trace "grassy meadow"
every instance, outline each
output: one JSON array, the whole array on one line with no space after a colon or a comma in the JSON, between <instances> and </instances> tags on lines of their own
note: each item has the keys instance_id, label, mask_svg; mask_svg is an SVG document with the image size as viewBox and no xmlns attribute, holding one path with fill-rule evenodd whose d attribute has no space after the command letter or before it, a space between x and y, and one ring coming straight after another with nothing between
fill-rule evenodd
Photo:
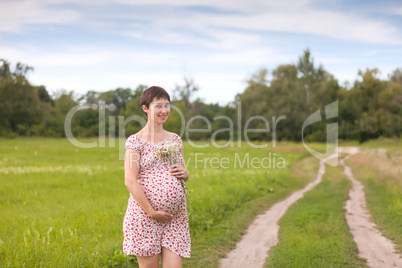
<instances>
[{"instance_id":1,"label":"grassy meadow","mask_svg":"<svg viewBox=\"0 0 402 268\"><path fill-rule=\"evenodd\" d=\"M345 203L348 199L348 195L351 184L343 173L343 168L326 166L326 172L321 183L294 204L280 220L279 243L271 249L265 267L367 267L364 260L357 256L358 251L345 218L345 211L344 207ZM317 161L312 158L307 158L303 161Z\"/></svg>"},{"instance_id":2,"label":"grassy meadow","mask_svg":"<svg viewBox=\"0 0 402 268\"><path fill-rule=\"evenodd\" d=\"M126 257L122 252L122 224L129 194L124 185L123 161L119 160L119 147L110 147L85 149L77 148L65 139L23 138L19 139L1 139L0 180L0 267L136 267L135 257ZM294 190L300 188L313 178L299 178L292 176L290 167L308 153L300 146L293 146L262 149L254 149L244 144L240 147L220 149L214 148L196 149L185 142L185 157L191 177L188 186L190 193L190 225L192 240L192 258L184 261L184 267L216 267L219 260L235 243L254 216ZM269 152L272 158L283 158L286 163L280 168L268 167ZM258 168L258 160L264 158L264 168ZM226 159L221 163L217 163L218 159ZM255 168L248 166L253 161ZM92 142L97 140L86 140Z\"/></svg>"},{"instance_id":3,"label":"grassy meadow","mask_svg":"<svg viewBox=\"0 0 402 268\"><path fill-rule=\"evenodd\" d=\"M360 153L352 157L345 163L351 166L355 177L363 183L366 197L367 206L372 216L372 220L386 237L392 240L396 246L396 250L402 255L402 140L396 141L384 140L386 141L373 141L363 145Z\"/></svg>"},{"instance_id":4,"label":"grassy meadow","mask_svg":"<svg viewBox=\"0 0 402 268\"><path fill-rule=\"evenodd\" d=\"M80 149L74 146L66 139L20 138L16 139L0 139L0 267L138 267L135 257L122 254L122 225L129 195L124 185L123 161L119 159L119 147L107 145L103 148ZM318 168L318 161L310 156L301 144L279 144L276 148L254 149L244 143L239 147L197 149L184 142L186 163L190 174L188 185L190 201L189 217L192 242L192 256L183 263L183 267L218 267L219 261L236 243L255 216L314 179ZM327 167L327 173L322 183L295 204L281 220L280 242L271 250L266 267L283 267L289 264L294 267L322 267L323 260L332 259L331 267L365 267L364 261L356 257L356 248L347 229L343 208L350 185L341 173L341 169ZM394 183L388 184L388 180L367 174L362 178L365 184L375 183L373 187L366 187L374 192L373 196L382 191L383 203L368 197L369 208L382 230L392 237L400 236L400 196L399 177L395 176ZM353 169L358 167L352 157L349 161ZM379 223L382 221L393 223L391 228ZM323 150L324 145L314 145L316 150ZM401 152L392 148L392 155ZM394 206L387 207L388 202L393 202ZM360 169L364 170L365 163L361 163ZM369 150L371 145L362 145ZM88 138L87 142L97 142ZM285 160L285 165L277 163ZM371 146L379 147L382 143Z\"/></svg>"},{"instance_id":5,"label":"grassy meadow","mask_svg":"<svg viewBox=\"0 0 402 268\"><path fill-rule=\"evenodd\" d=\"M347 199L351 184L344 175L342 167L331 167L327 165L325 175L321 183L292 206L280 221L279 243L270 250L265 267L367 267L366 261L357 256L358 251L348 227L345 217L345 211L344 206ZM346 162L352 169L354 176L364 184L367 206L372 216L372 220L384 235L396 245L396 251L402 254L402 155L402 142L398 140L379 140L368 142L360 145L360 153L349 158ZM311 158L305 158L297 164L309 161L316 161ZM350 142L344 146L357 146Z\"/></svg>"}]
</instances>

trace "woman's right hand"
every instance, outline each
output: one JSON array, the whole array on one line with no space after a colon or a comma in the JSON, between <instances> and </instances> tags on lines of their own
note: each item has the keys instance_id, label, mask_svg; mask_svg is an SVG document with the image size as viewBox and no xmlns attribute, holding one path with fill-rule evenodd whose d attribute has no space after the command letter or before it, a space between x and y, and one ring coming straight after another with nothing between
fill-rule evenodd
<instances>
[{"instance_id":1,"label":"woman's right hand","mask_svg":"<svg viewBox=\"0 0 402 268\"><path fill-rule=\"evenodd\" d=\"M167 223L172 219L174 215L170 213L162 211L155 211L155 210L149 214L152 219L162 223Z\"/></svg>"}]
</instances>

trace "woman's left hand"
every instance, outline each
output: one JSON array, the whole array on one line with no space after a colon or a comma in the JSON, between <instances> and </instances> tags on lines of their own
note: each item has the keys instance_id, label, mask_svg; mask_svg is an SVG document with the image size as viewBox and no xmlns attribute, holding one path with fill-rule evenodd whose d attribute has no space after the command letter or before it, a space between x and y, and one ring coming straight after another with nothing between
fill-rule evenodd
<instances>
[{"instance_id":1,"label":"woman's left hand","mask_svg":"<svg viewBox=\"0 0 402 268\"><path fill-rule=\"evenodd\" d=\"M185 168L183 165L176 164L172 164L170 168L170 173L177 178L182 179L183 179L186 183L189 177L189 173Z\"/></svg>"}]
</instances>

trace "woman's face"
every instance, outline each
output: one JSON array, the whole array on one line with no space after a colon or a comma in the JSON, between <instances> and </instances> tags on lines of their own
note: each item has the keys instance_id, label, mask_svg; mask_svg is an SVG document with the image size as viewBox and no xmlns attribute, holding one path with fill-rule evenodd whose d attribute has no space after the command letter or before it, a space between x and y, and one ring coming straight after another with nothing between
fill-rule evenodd
<instances>
[{"instance_id":1,"label":"woman's face","mask_svg":"<svg viewBox=\"0 0 402 268\"><path fill-rule=\"evenodd\" d=\"M147 109L144 104L144 108L145 107L144 111L147 112L148 116L148 120L150 120L155 123L161 124L165 123L170 113L170 102L166 99L153 99L149 106L149 109Z\"/></svg>"}]
</instances>

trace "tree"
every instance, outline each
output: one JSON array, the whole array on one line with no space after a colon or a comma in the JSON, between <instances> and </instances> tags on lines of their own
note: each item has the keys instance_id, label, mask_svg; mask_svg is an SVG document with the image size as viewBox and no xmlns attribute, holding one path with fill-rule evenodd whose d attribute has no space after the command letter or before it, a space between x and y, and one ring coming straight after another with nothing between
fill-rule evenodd
<instances>
[{"instance_id":1,"label":"tree","mask_svg":"<svg viewBox=\"0 0 402 268\"><path fill-rule=\"evenodd\" d=\"M177 84L173 94L178 94L179 98L180 99L184 101L185 105L186 108L188 112L192 111L192 105L191 98L193 97L194 93L198 91L199 87L195 84L193 79L185 77L184 80L184 85L182 86L178 85Z\"/></svg>"},{"instance_id":2,"label":"tree","mask_svg":"<svg viewBox=\"0 0 402 268\"><path fill-rule=\"evenodd\" d=\"M18 132L23 135L30 134L28 130L35 124L39 124L43 116L43 112L38 92L29 82L26 78L27 73L33 70L33 68L18 62L15 66L14 70L12 70L8 61L1 59L0 74L0 99L2 100L0 104L0 115L3 131Z\"/></svg>"},{"instance_id":3,"label":"tree","mask_svg":"<svg viewBox=\"0 0 402 268\"><path fill-rule=\"evenodd\" d=\"M379 75L380 73L378 69L366 69L365 73L359 69L358 75L361 77L362 81L355 81L354 88L359 91L362 97L362 103L363 111L373 115L378 107L378 97L380 93L385 87L385 83L379 79Z\"/></svg>"},{"instance_id":4,"label":"tree","mask_svg":"<svg viewBox=\"0 0 402 268\"><path fill-rule=\"evenodd\" d=\"M305 95L304 88L300 84L300 80L298 77L298 71L295 65L288 64L278 66L273 72L273 79L271 83L272 92L273 92L271 99L272 105L272 111L268 116L268 118L286 116L286 119L281 121L276 130L276 135L278 140L284 139L288 140L301 141L301 127L307 115L305 108Z\"/></svg>"},{"instance_id":5,"label":"tree","mask_svg":"<svg viewBox=\"0 0 402 268\"><path fill-rule=\"evenodd\" d=\"M89 90L86 94L82 95L78 100L79 102L83 102L89 104L97 104L97 103L100 93L93 90Z\"/></svg>"},{"instance_id":6,"label":"tree","mask_svg":"<svg viewBox=\"0 0 402 268\"><path fill-rule=\"evenodd\" d=\"M55 106L46 125L47 131L46 135L64 137L65 133L64 124L66 116L70 110L74 107L78 105L78 103L75 99L73 91L67 92L62 90L55 93L55 96L54 100ZM73 117L71 129L72 128L73 130L77 121L77 117ZM73 133L76 134L78 133Z\"/></svg>"},{"instance_id":7,"label":"tree","mask_svg":"<svg viewBox=\"0 0 402 268\"><path fill-rule=\"evenodd\" d=\"M145 115L141 107L140 102L140 98L142 94L144 91L148 86L141 84L137 86L137 87L133 92L130 98L127 102L125 106L125 108L120 111L120 115L124 116L124 118L127 118L131 116L140 116L144 117L145 122L146 120ZM130 122L129 122L126 127L126 133L130 133L131 134L139 131L142 127L141 123L138 121L134 120ZM116 131L118 131L118 127L116 124Z\"/></svg>"},{"instance_id":8,"label":"tree","mask_svg":"<svg viewBox=\"0 0 402 268\"><path fill-rule=\"evenodd\" d=\"M46 87L44 86L34 86L35 90L37 90L38 94L39 100L44 103L48 103L53 106L54 106L54 104L53 100L46 89Z\"/></svg>"},{"instance_id":9,"label":"tree","mask_svg":"<svg viewBox=\"0 0 402 268\"><path fill-rule=\"evenodd\" d=\"M267 85L269 81L268 81L267 77L268 73L268 71L266 68L262 68L255 73L251 75L249 79L245 81L250 85L248 86L260 84L263 85Z\"/></svg>"},{"instance_id":10,"label":"tree","mask_svg":"<svg viewBox=\"0 0 402 268\"><path fill-rule=\"evenodd\" d=\"M113 109L109 109L111 115L116 115L120 114L120 111L125 108L127 103L131 98L132 94L131 93L131 89L129 88L117 88L117 89L104 92L100 93L97 99L103 101L104 101L107 106L112 105L114 105Z\"/></svg>"},{"instance_id":11,"label":"tree","mask_svg":"<svg viewBox=\"0 0 402 268\"><path fill-rule=\"evenodd\" d=\"M388 137L392 137L399 136L402 131L402 94L401 85L399 82L399 73L397 69L390 77L390 81L382 81L379 76L380 73L378 69L365 69L367 70L358 72L360 79L356 80L353 87L347 93L347 97L351 102L342 104L342 107L347 111L353 112L355 118L354 122L357 129L358 139L362 142L369 139L374 139L381 136ZM341 114L343 122L347 121L346 116L342 110Z\"/></svg>"},{"instance_id":12,"label":"tree","mask_svg":"<svg viewBox=\"0 0 402 268\"><path fill-rule=\"evenodd\" d=\"M310 113L314 109L311 107L312 101L316 96L318 90L319 84L324 78L325 72L321 64L317 70L314 65L314 60L311 56L310 50L306 49L301 57L299 57L299 61L297 65L297 68L301 76L300 79L302 86L305 91L305 100L306 104L305 106L306 112Z\"/></svg>"},{"instance_id":13,"label":"tree","mask_svg":"<svg viewBox=\"0 0 402 268\"><path fill-rule=\"evenodd\" d=\"M390 82L395 83L400 83L398 84L402 85L402 68L398 68L394 70L391 75L389 75L390 78Z\"/></svg>"}]
</instances>

